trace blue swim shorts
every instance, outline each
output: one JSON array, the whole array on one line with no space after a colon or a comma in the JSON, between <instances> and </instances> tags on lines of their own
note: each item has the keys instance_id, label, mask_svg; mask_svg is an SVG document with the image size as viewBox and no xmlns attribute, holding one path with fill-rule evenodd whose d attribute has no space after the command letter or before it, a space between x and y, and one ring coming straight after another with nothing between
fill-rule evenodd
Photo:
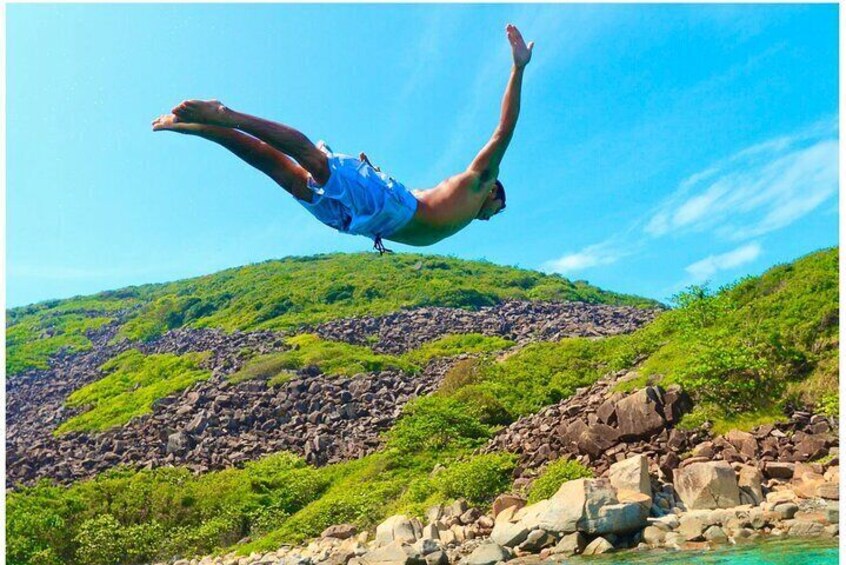
<instances>
[{"instance_id":1,"label":"blue swim shorts","mask_svg":"<svg viewBox=\"0 0 846 565\"><path fill-rule=\"evenodd\" d=\"M418 201L407 188L384 173L376 171L373 167L357 158L333 152L322 142L317 145L327 156L331 176L324 186L319 186L309 177L308 185L313 195L311 203L294 198L321 222L344 233L364 235L373 239L388 237L407 224L416 212Z\"/></svg>"}]
</instances>

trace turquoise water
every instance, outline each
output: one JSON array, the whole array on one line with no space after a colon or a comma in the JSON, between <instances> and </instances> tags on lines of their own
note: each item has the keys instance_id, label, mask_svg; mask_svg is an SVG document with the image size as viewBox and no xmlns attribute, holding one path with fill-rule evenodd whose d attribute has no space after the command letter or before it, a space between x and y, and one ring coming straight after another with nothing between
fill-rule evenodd
<instances>
[{"instance_id":1,"label":"turquoise water","mask_svg":"<svg viewBox=\"0 0 846 565\"><path fill-rule=\"evenodd\" d=\"M593 565L629 564L646 565L728 565L834 565L838 563L838 548L836 540L808 540L787 539L723 547L708 551L653 551L639 552L631 551L592 558L571 559L567 563L581 563Z\"/></svg>"}]
</instances>

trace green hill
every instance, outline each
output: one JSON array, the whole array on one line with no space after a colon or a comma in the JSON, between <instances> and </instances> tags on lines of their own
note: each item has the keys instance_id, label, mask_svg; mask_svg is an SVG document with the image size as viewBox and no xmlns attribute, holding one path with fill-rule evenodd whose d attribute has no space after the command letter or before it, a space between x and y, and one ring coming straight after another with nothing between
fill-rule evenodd
<instances>
[{"instance_id":1,"label":"green hill","mask_svg":"<svg viewBox=\"0 0 846 565\"><path fill-rule=\"evenodd\" d=\"M30 368L45 368L48 357L61 349L80 352L91 346L85 333L116 319L122 324L119 336L148 341L171 329L185 326L222 328L226 330L293 329L342 317L385 314L402 308L431 305L474 309L510 298L537 300L566 300L654 307L659 304L652 300L605 291L581 281L572 282L560 276L476 261L412 254L384 256L364 253L294 257L225 270L214 274L168 283L129 287L85 297L48 301L7 311L7 374L15 374Z\"/></svg>"},{"instance_id":2,"label":"green hill","mask_svg":"<svg viewBox=\"0 0 846 565\"><path fill-rule=\"evenodd\" d=\"M438 393L411 401L387 435L385 448L362 459L316 468L284 452L236 468L193 476L186 467L137 471L115 468L93 479L62 488L43 483L7 495L7 554L12 563L111 563L118 557L137 564L167 556L229 551L245 535L253 541L236 546L240 553L277 548L282 542L299 542L336 523L349 522L368 528L392 513L421 514L429 505L462 497L483 505L508 488L515 460L510 454L472 454L502 426L567 396L612 370L634 369L640 377L624 386L631 388L650 382L681 384L696 400L696 408L682 423L693 427L709 419L717 432L780 418L789 403L831 414L838 408L838 247L819 251L716 290L695 286L675 297L675 306L635 333L599 339L577 338L534 343L500 360L490 354L458 363L447 374ZM381 313L402 306L437 303L473 308L502 297L563 298L642 304L650 302L531 272L440 258L400 255L386 261L366 256L331 256L266 263L176 283L138 288L14 311L11 328L33 320L79 316L83 307L107 319L117 304L137 308L123 320L123 334L148 337L169 327L188 325L231 328L288 328L350 314ZM300 356L320 366L322 354L333 362L372 362L363 346L328 352L318 340L302 340L296 358L273 359L238 378L253 378L261 372L301 364ZM537 481L547 493L564 480L590 472L568 461ZM258 313L288 297L291 307L267 317Z\"/></svg>"}]
</instances>

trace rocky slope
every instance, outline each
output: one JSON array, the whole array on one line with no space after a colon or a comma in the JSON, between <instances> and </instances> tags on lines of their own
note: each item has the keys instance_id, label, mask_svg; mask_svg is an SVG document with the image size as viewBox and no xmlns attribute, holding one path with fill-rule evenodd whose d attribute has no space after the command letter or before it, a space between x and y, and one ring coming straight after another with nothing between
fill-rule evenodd
<instances>
[{"instance_id":1,"label":"rocky slope","mask_svg":"<svg viewBox=\"0 0 846 565\"><path fill-rule=\"evenodd\" d=\"M297 378L275 388L258 379L231 385L226 377L240 368L248 356L285 349L284 334L276 332L232 332L203 329L176 329L149 343L122 342L111 344L118 321L89 334L94 347L87 352L54 356L48 370L31 370L7 379L7 485L30 484L44 476L65 483L92 476L120 463L140 468L182 463L197 472L228 467L279 450L290 450L319 465L362 456L380 446L379 434L391 426L405 404L414 397L432 392L453 360L433 360L419 376L395 371L357 375L353 380L328 377L311 367L300 372ZM658 311L630 307L568 303L535 303L524 301L509 301L473 312L454 308L426 307L383 316L336 320L313 329L322 337L360 345L378 339L374 350L399 354L448 333L472 332L505 337L519 342L568 336L601 336L630 332L652 319ZM55 438L51 431L80 410L64 408L63 402L71 392L103 376L99 367L109 359L131 347L146 353L212 352L206 366L213 376L178 394L158 400L152 413L135 419L123 426L101 433L70 432Z\"/></svg>"}]
</instances>

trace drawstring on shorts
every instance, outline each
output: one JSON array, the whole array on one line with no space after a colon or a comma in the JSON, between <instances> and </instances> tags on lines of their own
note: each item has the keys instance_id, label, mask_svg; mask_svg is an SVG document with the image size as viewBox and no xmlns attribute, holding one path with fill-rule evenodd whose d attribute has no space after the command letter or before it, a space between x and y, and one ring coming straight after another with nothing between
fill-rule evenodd
<instances>
[{"instance_id":1,"label":"drawstring on shorts","mask_svg":"<svg viewBox=\"0 0 846 565\"><path fill-rule=\"evenodd\" d=\"M386 253L394 253L391 249L386 248L382 242L382 239L380 235L376 235L374 242L374 248L379 252L380 256Z\"/></svg>"}]
</instances>

